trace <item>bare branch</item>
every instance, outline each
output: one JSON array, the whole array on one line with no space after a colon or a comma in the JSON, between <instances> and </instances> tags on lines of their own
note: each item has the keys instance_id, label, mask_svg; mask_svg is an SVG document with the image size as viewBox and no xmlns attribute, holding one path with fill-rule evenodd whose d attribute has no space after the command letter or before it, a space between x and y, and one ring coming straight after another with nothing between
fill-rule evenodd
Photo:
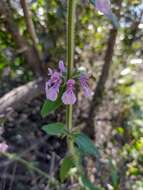
<instances>
[{"instance_id":1,"label":"bare branch","mask_svg":"<svg viewBox=\"0 0 143 190\"><path fill-rule=\"evenodd\" d=\"M0 114L4 114L8 111L9 107L11 109L17 109L21 108L21 106L29 103L29 102L43 93L42 84L43 84L42 79L37 80L33 81L21 86L14 89L6 94L1 98L0 99ZM21 103L22 101L22 105Z\"/></svg>"},{"instance_id":2,"label":"bare branch","mask_svg":"<svg viewBox=\"0 0 143 190\"><path fill-rule=\"evenodd\" d=\"M41 75L42 71L41 61L38 54L37 53L34 47L30 46L30 45L27 41L20 33L19 28L13 17L13 14L10 8L7 3L3 0L0 0L0 15L2 18L6 29L11 35L16 45L19 52L21 52L24 58L28 64L29 65L30 65L34 72L39 76Z\"/></svg>"},{"instance_id":3,"label":"bare branch","mask_svg":"<svg viewBox=\"0 0 143 190\"><path fill-rule=\"evenodd\" d=\"M27 27L27 29L31 38L33 42L34 46L37 46L38 42L38 40L34 26L32 19L32 15L27 3L26 0L20 0L21 6L23 10L24 15Z\"/></svg>"}]
</instances>

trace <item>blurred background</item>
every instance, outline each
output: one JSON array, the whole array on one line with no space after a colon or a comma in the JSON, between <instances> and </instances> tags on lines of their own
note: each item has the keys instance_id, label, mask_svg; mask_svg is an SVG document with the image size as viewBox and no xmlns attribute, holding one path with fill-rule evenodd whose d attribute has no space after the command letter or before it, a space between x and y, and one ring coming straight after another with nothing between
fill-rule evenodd
<instances>
[{"instance_id":1,"label":"blurred background","mask_svg":"<svg viewBox=\"0 0 143 190\"><path fill-rule=\"evenodd\" d=\"M84 164L89 178L96 186L101 187L106 190L143 190L143 2L138 0L124 0L112 1L112 8L120 23L120 27L118 30L114 28L109 20L98 12L93 5L90 4L88 0L80 0L77 5L76 28L75 67L87 70L91 74L90 85L93 91L93 96L89 99L84 98L81 92L78 92L78 101L74 108L74 115L73 122L76 127L82 127L85 132L93 139L101 154L101 157L98 164L90 158L85 158ZM47 117L43 119L40 113L41 108L45 99L44 88L44 82L47 77L47 67L56 68L60 59L65 61L66 49L66 0L0 0L0 142L4 142L8 144L8 151L20 156L33 164L51 176L58 178L60 163L67 151L65 140L46 135L41 129L42 124L58 121L64 121L65 117L65 109L61 108ZM47 180L36 173L30 170L22 164L16 161L1 157L0 160L0 190L51 190L56 188L49 188ZM61 190L79 190L78 184L66 181L58 188Z\"/></svg>"}]
</instances>

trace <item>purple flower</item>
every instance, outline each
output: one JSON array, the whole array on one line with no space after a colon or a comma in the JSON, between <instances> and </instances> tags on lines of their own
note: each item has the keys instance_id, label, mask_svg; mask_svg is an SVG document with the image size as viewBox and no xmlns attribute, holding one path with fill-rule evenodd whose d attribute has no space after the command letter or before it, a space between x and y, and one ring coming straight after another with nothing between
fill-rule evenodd
<instances>
[{"instance_id":1,"label":"purple flower","mask_svg":"<svg viewBox=\"0 0 143 190\"><path fill-rule=\"evenodd\" d=\"M95 3L96 8L105 15L106 15L106 16L111 14L111 9L110 0L96 0Z\"/></svg>"},{"instance_id":2,"label":"purple flower","mask_svg":"<svg viewBox=\"0 0 143 190\"><path fill-rule=\"evenodd\" d=\"M47 100L48 99L52 101L55 101L57 99L59 91L60 86L62 81L61 79L61 75L60 73L55 71L54 73L52 70L49 70L49 75L50 73L51 77L46 83L45 88Z\"/></svg>"},{"instance_id":3,"label":"purple flower","mask_svg":"<svg viewBox=\"0 0 143 190\"><path fill-rule=\"evenodd\" d=\"M60 62L59 60L59 69L61 73L62 73L66 71L64 64L65 63L61 60Z\"/></svg>"},{"instance_id":4,"label":"purple flower","mask_svg":"<svg viewBox=\"0 0 143 190\"><path fill-rule=\"evenodd\" d=\"M75 80L71 79L70 78L67 82L67 88L62 97L62 99L63 103L67 105L71 105L75 103L76 101L76 97L73 91L74 90Z\"/></svg>"},{"instance_id":5,"label":"purple flower","mask_svg":"<svg viewBox=\"0 0 143 190\"><path fill-rule=\"evenodd\" d=\"M80 79L80 84L83 90L85 96L87 97L91 96L91 91L89 87L88 82L89 77L85 74L81 74L80 78L79 81Z\"/></svg>"},{"instance_id":6,"label":"purple flower","mask_svg":"<svg viewBox=\"0 0 143 190\"><path fill-rule=\"evenodd\" d=\"M98 10L104 14L107 18L111 20L115 28L118 28L119 27L119 23L117 17L112 13L110 0L93 0L92 2L94 3L97 9Z\"/></svg>"},{"instance_id":7,"label":"purple flower","mask_svg":"<svg viewBox=\"0 0 143 190\"><path fill-rule=\"evenodd\" d=\"M8 147L8 146L5 142L1 142L3 143L0 143L0 152L3 153L7 151Z\"/></svg>"}]
</instances>

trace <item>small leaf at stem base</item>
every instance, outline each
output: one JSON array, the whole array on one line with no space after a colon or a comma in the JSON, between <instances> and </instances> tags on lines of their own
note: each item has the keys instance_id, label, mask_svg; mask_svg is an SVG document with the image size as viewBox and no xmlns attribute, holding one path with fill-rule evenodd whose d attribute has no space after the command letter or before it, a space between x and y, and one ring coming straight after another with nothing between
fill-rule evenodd
<instances>
[{"instance_id":1,"label":"small leaf at stem base","mask_svg":"<svg viewBox=\"0 0 143 190\"><path fill-rule=\"evenodd\" d=\"M74 167L74 162L72 157L70 156L66 156L63 160L61 165L60 172L60 178L62 182L67 178L69 173L70 169Z\"/></svg>"},{"instance_id":2,"label":"small leaf at stem base","mask_svg":"<svg viewBox=\"0 0 143 190\"><path fill-rule=\"evenodd\" d=\"M80 180L82 185L84 186L86 190L103 190L105 189L101 188L94 186L95 185L91 183L90 180L88 180L85 176L81 176Z\"/></svg>"},{"instance_id":3,"label":"small leaf at stem base","mask_svg":"<svg viewBox=\"0 0 143 190\"><path fill-rule=\"evenodd\" d=\"M49 113L55 111L60 105L61 107L62 102L61 99L57 99L57 100L53 102L49 100L46 100L42 108L41 113L42 117L46 117Z\"/></svg>"}]
</instances>

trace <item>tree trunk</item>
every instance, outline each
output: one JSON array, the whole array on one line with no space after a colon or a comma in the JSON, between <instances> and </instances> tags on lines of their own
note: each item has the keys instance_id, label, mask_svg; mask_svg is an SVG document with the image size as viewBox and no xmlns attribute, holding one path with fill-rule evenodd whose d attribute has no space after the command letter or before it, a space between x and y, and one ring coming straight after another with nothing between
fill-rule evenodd
<instances>
[{"instance_id":1,"label":"tree trunk","mask_svg":"<svg viewBox=\"0 0 143 190\"><path fill-rule=\"evenodd\" d=\"M88 117L86 120L86 126L88 126L89 127L85 127L84 132L88 134L90 137L94 139L95 137L94 120L95 113L97 113L98 109L102 102L104 94L105 88L106 83L109 76L109 72L111 67L113 55L114 55L114 49L117 36L117 29L113 28L109 31L109 38L107 44L107 48L105 54L104 60L104 64L102 68L101 74L99 78L99 80L95 89L93 97L90 105ZM117 2L118 9L117 16L119 17L120 15L120 11L122 0L121 0Z\"/></svg>"},{"instance_id":2,"label":"tree trunk","mask_svg":"<svg viewBox=\"0 0 143 190\"><path fill-rule=\"evenodd\" d=\"M20 34L19 28L17 24L14 20L12 11L6 2L2 0L0 0L0 16L2 16L3 22L5 25L6 30L10 33L17 47L18 53L22 54L27 64L31 67L33 71L37 76L41 76L44 72L43 72L41 60L39 59L39 55L38 55L36 50L34 46L30 45L26 39Z\"/></svg>"}]
</instances>

